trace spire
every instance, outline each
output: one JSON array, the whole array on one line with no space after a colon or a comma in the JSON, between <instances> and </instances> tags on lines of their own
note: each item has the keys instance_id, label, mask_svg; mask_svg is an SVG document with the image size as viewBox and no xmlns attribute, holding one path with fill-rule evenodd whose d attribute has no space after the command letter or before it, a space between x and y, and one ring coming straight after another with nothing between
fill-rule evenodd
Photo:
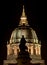
<instances>
[{"instance_id":1,"label":"spire","mask_svg":"<svg viewBox=\"0 0 47 65\"><path fill-rule=\"evenodd\" d=\"M19 25L24 25L22 24L28 25L27 16L26 18L24 6L23 4L23 9L21 18L19 19L21 19Z\"/></svg>"},{"instance_id":2,"label":"spire","mask_svg":"<svg viewBox=\"0 0 47 65\"><path fill-rule=\"evenodd\" d=\"M22 16L26 17L24 16L26 16L25 13L24 5L23 4L23 9Z\"/></svg>"}]
</instances>

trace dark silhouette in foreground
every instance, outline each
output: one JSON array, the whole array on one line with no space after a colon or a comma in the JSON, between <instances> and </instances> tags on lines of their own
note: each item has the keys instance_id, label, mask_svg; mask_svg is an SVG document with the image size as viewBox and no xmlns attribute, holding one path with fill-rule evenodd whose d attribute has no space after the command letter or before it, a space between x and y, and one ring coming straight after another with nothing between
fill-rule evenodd
<instances>
[{"instance_id":1,"label":"dark silhouette in foreground","mask_svg":"<svg viewBox=\"0 0 47 65\"><path fill-rule=\"evenodd\" d=\"M22 36L22 37L20 41L20 46L19 44L20 52L24 51L22 52L24 52L28 49L26 45L25 46L26 42L26 41L23 35Z\"/></svg>"},{"instance_id":2,"label":"dark silhouette in foreground","mask_svg":"<svg viewBox=\"0 0 47 65\"><path fill-rule=\"evenodd\" d=\"M26 65L30 64L30 60L31 60L29 56L29 54L27 50L28 50L27 46L25 45L26 43L26 41L23 35L22 38L21 37L19 48L20 48L20 52L19 52L17 60L18 60L18 65Z\"/></svg>"}]
</instances>

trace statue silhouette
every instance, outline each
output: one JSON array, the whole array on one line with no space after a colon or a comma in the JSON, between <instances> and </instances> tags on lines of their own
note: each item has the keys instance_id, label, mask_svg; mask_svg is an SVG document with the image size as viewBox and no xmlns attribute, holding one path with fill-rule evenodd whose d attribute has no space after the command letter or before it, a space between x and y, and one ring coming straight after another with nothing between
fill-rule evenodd
<instances>
[{"instance_id":1,"label":"statue silhouette","mask_svg":"<svg viewBox=\"0 0 47 65\"><path fill-rule=\"evenodd\" d=\"M29 65L30 64L30 60L31 60L30 56L27 50L28 49L26 45L25 46L26 43L26 41L23 34L22 37L20 41L20 46L19 44L20 51L18 55L17 62L18 60L18 65Z\"/></svg>"},{"instance_id":2,"label":"statue silhouette","mask_svg":"<svg viewBox=\"0 0 47 65\"><path fill-rule=\"evenodd\" d=\"M20 46L19 44L20 51L26 51L27 50L27 46L25 45L26 43L26 41L23 34L22 37L20 41Z\"/></svg>"}]
</instances>

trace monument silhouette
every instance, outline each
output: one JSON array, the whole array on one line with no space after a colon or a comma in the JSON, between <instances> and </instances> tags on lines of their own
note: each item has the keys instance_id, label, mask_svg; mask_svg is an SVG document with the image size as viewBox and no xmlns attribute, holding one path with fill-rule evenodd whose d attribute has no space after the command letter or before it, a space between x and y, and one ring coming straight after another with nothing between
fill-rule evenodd
<instances>
[{"instance_id":1,"label":"monument silhouette","mask_svg":"<svg viewBox=\"0 0 47 65\"><path fill-rule=\"evenodd\" d=\"M18 60L18 65L26 65L30 64L30 59L31 61L29 54L27 50L28 49L26 45L26 41L24 37L24 35L22 35L22 37L20 41L20 46L19 44L20 51L18 55L17 62Z\"/></svg>"},{"instance_id":2,"label":"monument silhouette","mask_svg":"<svg viewBox=\"0 0 47 65\"><path fill-rule=\"evenodd\" d=\"M24 52L28 49L26 45L25 46L26 43L26 41L23 34L22 37L23 38L21 38L19 47L21 52L23 51Z\"/></svg>"}]
</instances>

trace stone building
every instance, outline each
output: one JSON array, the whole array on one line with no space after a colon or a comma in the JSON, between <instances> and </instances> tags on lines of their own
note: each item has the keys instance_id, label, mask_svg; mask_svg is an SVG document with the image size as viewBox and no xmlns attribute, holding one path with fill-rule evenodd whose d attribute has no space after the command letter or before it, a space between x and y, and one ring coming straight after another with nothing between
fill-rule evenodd
<instances>
[{"instance_id":1,"label":"stone building","mask_svg":"<svg viewBox=\"0 0 47 65\"><path fill-rule=\"evenodd\" d=\"M44 60L41 59L41 42L39 41L35 30L31 28L29 24L28 23L27 18L25 12L24 7L23 5L23 9L22 13L18 27L13 31L12 32L9 42L7 42L7 60L4 60L4 65L6 65L11 64L9 65L14 64L18 63L17 62L16 58L18 57L18 52L20 52L19 46L21 37L22 37L23 34L26 40L26 46L28 47L28 51L30 55L30 59L31 58L33 59L29 62L33 64L39 63L40 64L44 64Z\"/></svg>"}]
</instances>

